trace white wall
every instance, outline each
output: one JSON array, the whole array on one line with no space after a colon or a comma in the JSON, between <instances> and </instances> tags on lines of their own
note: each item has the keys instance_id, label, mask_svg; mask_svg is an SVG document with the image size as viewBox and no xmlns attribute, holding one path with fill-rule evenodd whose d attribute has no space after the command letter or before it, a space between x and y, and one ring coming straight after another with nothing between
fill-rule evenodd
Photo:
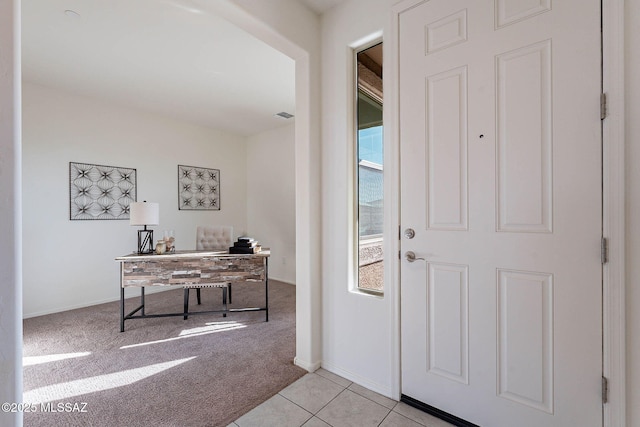
<instances>
[{"instance_id":1,"label":"white wall","mask_svg":"<svg viewBox=\"0 0 640 427\"><path fill-rule=\"evenodd\" d=\"M160 203L160 225L154 227L156 241L165 229L175 230L177 249L195 249L196 226L202 224L233 225L235 234L246 231L246 138L213 130L25 82L23 89L23 194L24 317L28 317L119 299L119 268L113 257L133 252L137 244L137 227L133 227L125 220L69 221L69 161L133 168L137 170L137 201L147 200ZM221 211L178 211L177 164L221 169Z\"/></svg>"},{"instance_id":2,"label":"white wall","mask_svg":"<svg viewBox=\"0 0 640 427\"><path fill-rule=\"evenodd\" d=\"M390 10L393 0L352 0L323 14L322 29L322 50L323 124L322 131L323 151L322 155L323 251L323 367L387 396L398 398L399 370L397 359L398 350L396 314L394 309L396 289L394 281L386 280L384 297L375 297L351 291L354 284L353 267L352 178L354 163L352 154L353 134L353 50L385 30L390 22ZM385 134L385 180L395 171L389 162L389 130ZM390 45L385 44L385 93L387 93L387 72L391 70L387 55ZM385 202L391 202L390 194L385 193ZM385 100L385 113L388 114L388 106ZM385 269L391 264L387 261Z\"/></svg>"},{"instance_id":3,"label":"white wall","mask_svg":"<svg viewBox=\"0 0 640 427\"><path fill-rule=\"evenodd\" d=\"M625 44L626 67L625 71L626 79L625 85L626 107L626 163L625 167L626 171L627 234L626 257L626 308L627 322L626 326L627 338L627 406L627 425L633 427L640 427L640 356L640 166L640 108L640 81L638 77L640 73L640 34L637 30L640 26L640 3L636 1L626 1Z\"/></svg>"},{"instance_id":4,"label":"white wall","mask_svg":"<svg viewBox=\"0 0 640 427\"><path fill-rule=\"evenodd\" d=\"M257 239L263 246L272 249L269 264L269 277L289 283L295 284L295 247L295 160L294 156L295 124L285 126L254 135L247 139L247 226L248 234Z\"/></svg>"},{"instance_id":5,"label":"white wall","mask_svg":"<svg viewBox=\"0 0 640 427\"><path fill-rule=\"evenodd\" d=\"M321 64L320 19L298 0L221 0L214 2L194 0L200 7L213 9L227 19L295 60L296 72L295 180L296 186L296 355L294 363L312 372L321 366L322 346L321 287L323 273L321 263L321 227L323 207L321 203L320 136Z\"/></svg>"},{"instance_id":6,"label":"white wall","mask_svg":"<svg viewBox=\"0 0 640 427\"><path fill-rule=\"evenodd\" d=\"M0 402L22 402L22 322L21 279L21 206L20 175L21 162L20 137L20 12L18 0L1 0L0 5L0 234L2 241L0 248ZM22 414L18 412L10 412L0 411L0 426L22 426Z\"/></svg>"}]
</instances>

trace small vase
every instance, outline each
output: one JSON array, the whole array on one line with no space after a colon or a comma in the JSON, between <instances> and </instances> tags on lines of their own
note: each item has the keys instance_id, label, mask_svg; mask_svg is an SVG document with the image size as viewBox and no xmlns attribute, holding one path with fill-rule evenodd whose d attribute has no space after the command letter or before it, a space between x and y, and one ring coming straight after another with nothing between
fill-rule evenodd
<instances>
[{"instance_id":1,"label":"small vase","mask_svg":"<svg viewBox=\"0 0 640 427\"><path fill-rule=\"evenodd\" d=\"M164 240L166 247L166 252L172 252L175 248L174 244L175 240L174 235L174 231L172 230L168 230L164 231Z\"/></svg>"},{"instance_id":2,"label":"small vase","mask_svg":"<svg viewBox=\"0 0 640 427\"><path fill-rule=\"evenodd\" d=\"M155 252L159 255L164 254L166 250L166 245L164 241L165 240L159 240L156 245Z\"/></svg>"}]
</instances>

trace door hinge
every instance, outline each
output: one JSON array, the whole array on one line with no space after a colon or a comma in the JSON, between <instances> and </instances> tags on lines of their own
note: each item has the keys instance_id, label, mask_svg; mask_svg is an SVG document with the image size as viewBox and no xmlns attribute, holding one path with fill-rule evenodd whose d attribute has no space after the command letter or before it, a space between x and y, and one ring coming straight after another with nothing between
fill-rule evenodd
<instances>
[{"instance_id":1,"label":"door hinge","mask_svg":"<svg viewBox=\"0 0 640 427\"><path fill-rule=\"evenodd\" d=\"M401 252L399 249L398 254L398 259L401 259Z\"/></svg>"},{"instance_id":2,"label":"door hinge","mask_svg":"<svg viewBox=\"0 0 640 427\"><path fill-rule=\"evenodd\" d=\"M600 98L600 115L601 120L604 120L607 116L608 112L607 109L607 97L606 93L601 93Z\"/></svg>"},{"instance_id":3,"label":"door hinge","mask_svg":"<svg viewBox=\"0 0 640 427\"><path fill-rule=\"evenodd\" d=\"M401 240L401 225L399 225L398 228L398 240Z\"/></svg>"},{"instance_id":4,"label":"door hinge","mask_svg":"<svg viewBox=\"0 0 640 427\"><path fill-rule=\"evenodd\" d=\"M608 380L606 377L602 376L602 400L603 404L609 403L608 402L608 395L609 393Z\"/></svg>"},{"instance_id":5,"label":"door hinge","mask_svg":"<svg viewBox=\"0 0 640 427\"><path fill-rule=\"evenodd\" d=\"M605 265L608 261L608 239L602 236L601 241L601 263Z\"/></svg>"}]
</instances>

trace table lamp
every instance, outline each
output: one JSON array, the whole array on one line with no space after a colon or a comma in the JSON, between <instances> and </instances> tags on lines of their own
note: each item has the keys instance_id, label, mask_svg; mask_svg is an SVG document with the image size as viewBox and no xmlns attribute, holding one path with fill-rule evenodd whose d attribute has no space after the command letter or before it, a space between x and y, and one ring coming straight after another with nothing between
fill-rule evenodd
<instances>
[{"instance_id":1,"label":"table lamp","mask_svg":"<svg viewBox=\"0 0 640 427\"><path fill-rule=\"evenodd\" d=\"M153 252L153 230L148 230L146 226L155 225L159 225L159 204L154 202L134 202L130 204L130 226L144 226L144 229L138 231L138 254L147 254Z\"/></svg>"}]
</instances>

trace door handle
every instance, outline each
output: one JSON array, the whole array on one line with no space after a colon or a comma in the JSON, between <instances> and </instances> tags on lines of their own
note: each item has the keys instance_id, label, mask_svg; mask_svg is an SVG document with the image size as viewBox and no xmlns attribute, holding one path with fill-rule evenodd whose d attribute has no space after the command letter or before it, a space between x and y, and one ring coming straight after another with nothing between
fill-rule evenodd
<instances>
[{"instance_id":1,"label":"door handle","mask_svg":"<svg viewBox=\"0 0 640 427\"><path fill-rule=\"evenodd\" d=\"M407 251L405 254L405 258L408 262L412 263L419 260L422 260L426 261L425 258L419 257L418 259L416 256L415 252L411 251Z\"/></svg>"}]
</instances>

